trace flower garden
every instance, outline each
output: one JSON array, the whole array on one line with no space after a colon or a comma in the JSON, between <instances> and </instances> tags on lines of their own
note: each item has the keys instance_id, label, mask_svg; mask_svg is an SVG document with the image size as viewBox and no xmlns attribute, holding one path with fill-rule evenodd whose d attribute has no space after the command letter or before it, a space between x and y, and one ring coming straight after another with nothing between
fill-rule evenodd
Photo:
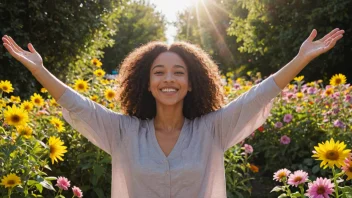
<instances>
[{"instance_id":1,"label":"flower garden","mask_svg":"<svg viewBox=\"0 0 352 198\"><path fill-rule=\"evenodd\" d=\"M267 121L245 140L225 152L225 166L228 197L257 197L261 195L268 197L352 197L351 179L352 175L352 157L350 153L352 146L352 87L346 83L346 77L342 74L335 74L328 83L318 79L312 82L305 82L303 76L296 77L274 100L274 105ZM14 89L10 81L0 79L0 196L8 197L109 197L110 193L111 169L110 156L93 145L65 122L62 117L61 108L44 88L27 99L12 95ZM106 78L105 71L101 69L102 64L97 58L90 61L91 67L87 74L76 79L70 86L85 96L115 111L120 111L119 103L115 100L117 84L114 78ZM222 79L228 102L262 81L261 73L253 74L249 71L245 77L235 78L233 73L227 73Z\"/></svg>"}]
</instances>

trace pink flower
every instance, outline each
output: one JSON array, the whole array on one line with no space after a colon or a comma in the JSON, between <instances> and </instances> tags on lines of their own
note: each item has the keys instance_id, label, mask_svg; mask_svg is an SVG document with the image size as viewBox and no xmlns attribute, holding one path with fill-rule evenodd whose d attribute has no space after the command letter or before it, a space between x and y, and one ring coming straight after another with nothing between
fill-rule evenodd
<instances>
[{"instance_id":1,"label":"pink flower","mask_svg":"<svg viewBox=\"0 0 352 198\"><path fill-rule=\"evenodd\" d=\"M332 184L330 179L323 178L319 177L321 178L317 178L313 183L309 183L308 185L308 189L306 195L310 198L325 198L330 196L334 191L334 184Z\"/></svg>"},{"instance_id":2,"label":"pink flower","mask_svg":"<svg viewBox=\"0 0 352 198\"><path fill-rule=\"evenodd\" d=\"M70 187L70 182L67 178L63 177L58 177L56 187L57 185L60 189L64 190L68 190L68 187Z\"/></svg>"},{"instance_id":3,"label":"pink flower","mask_svg":"<svg viewBox=\"0 0 352 198\"><path fill-rule=\"evenodd\" d=\"M74 194L74 196L77 196L79 198L83 197L83 194L81 190L79 190L81 189L75 186L72 188L72 190Z\"/></svg>"},{"instance_id":4,"label":"pink flower","mask_svg":"<svg viewBox=\"0 0 352 198\"><path fill-rule=\"evenodd\" d=\"M291 140L288 136L285 135L280 138L280 142L281 144L285 144L285 145L289 144Z\"/></svg>"},{"instance_id":5,"label":"pink flower","mask_svg":"<svg viewBox=\"0 0 352 198\"><path fill-rule=\"evenodd\" d=\"M253 147L251 145L245 144L244 147L245 153L249 154L253 153Z\"/></svg>"},{"instance_id":6,"label":"pink flower","mask_svg":"<svg viewBox=\"0 0 352 198\"><path fill-rule=\"evenodd\" d=\"M288 185L289 184L293 186L297 186L296 187L300 184L305 183L307 180L308 182L308 173L301 170L297 170L299 171L295 171L293 174L289 175L288 181Z\"/></svg>"},{"instance_id":7,"label":"pink flower","mask_svg":"<svg viewBox=\"0 0 352 198\"><path fill-rule=\"evenodd\" d=\"M274 173L273 180L280 181L282 182L283 180L281 179L286 178L287 178L291 172L291 171L285 168L283 169L281 169Z\"/></svg>"},{"instance_id":8,"label":"pink flower","mask_svg":"<svg viewBox=\"0 0 352 198\"><path fill-rule=\"evenodd\" d=\"M276 122L275 125L276 128L281 128L283 125L283 123L281 122Z\"/></svg>"},{"instance_id":9,"label":"pink flower","mask_svg":"<svg viewBox=\"0 0 352 198\"><path fill-rule=\"evenodd\" d=\"M291 114L287 114L285 115L283 120L285 120L283 121L287 123L291 122L291 121L293 117Z\"/></svg>"}]
</instances>

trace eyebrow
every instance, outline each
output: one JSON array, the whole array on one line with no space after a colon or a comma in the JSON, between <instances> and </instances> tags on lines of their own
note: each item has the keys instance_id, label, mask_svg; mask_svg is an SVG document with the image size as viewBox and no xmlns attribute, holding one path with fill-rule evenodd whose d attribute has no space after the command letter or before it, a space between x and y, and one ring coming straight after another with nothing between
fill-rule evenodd
<instances>
[{"instance_id":1,"label":"eyebrow","mask_svg":"<svg viewBox=\"0 0 352 198\"><path fill-rule=\"evenodd\" d=\"M153 66L152 70L158 67L164 67L164 65L159 65L161 64ZM174 65L174 67L181 68L185 69L185 67L181 65Z\"/></svg>"}]
</instances>

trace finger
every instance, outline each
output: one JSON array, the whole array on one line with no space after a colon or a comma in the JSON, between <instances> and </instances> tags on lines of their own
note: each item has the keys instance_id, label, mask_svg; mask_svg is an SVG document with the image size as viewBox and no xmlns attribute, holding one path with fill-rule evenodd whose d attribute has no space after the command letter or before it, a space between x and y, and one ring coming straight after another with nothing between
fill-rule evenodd
<instances>
[{"instance_id":1,"label":"finger","mask_svg":"<svg viewBox=\"0 0 352 198\"><path fill-rule=\"evenodd\" d=\"M9 39L13 45L18 51L23 52L25 51L20 47L18 46L16 42L12 39L13 38L9 36Z\"/></svg>"},{"instance_id":2,"label":"finger","mask_svg":"<svg viewBox=\"0 0 352 198\"><path fill-rule=\"evenodd\" d=\"M324 49L324 51L327 51L331 49L335 46L336 42L344 36L340 35L338 36L333 39L332 38L328 44L327 42L327 45Z\"/></svg>"},{"instance_id":3,"label":"finger","mask_svg":"<svg viewBox=\"0 0 352 198\"><path fill-rule=\"evenodd\" d=\"M12 46L7 43L2 44L4 45L4 46L8 51L14 58L19 59L20 57L20 55L14 50Z\"/></svg>"},{"instance_id":4,"label":"finger","mask_svg":"<svg viewBox=\"0 0 352 198\"><path fill-rule=\"evenodd\" d=\"M339 32L339 28L336 28L334 29L329 33L324 36L324 37L320 40L324 42L326 40L332 35L336 33L338 30Z\"/></svg>"},{"instance_id":5,"label":"finger","mask_svg":"<svg viewBox=\"0 0 352 198\"><path fill-rule=\"evenodd\" d=\"M317 33L316 29L313 29L310 35L307 40L312 42L316 36L317 34Z\"/></svg>"},{"instance_id":6,"label":"finger","mask_svg":"<svg viewBox=\"0 0 352 198\"><path fill-rule=\"evenodd\" d=\"M343 34L344 32L344 30L341 30L337 32L332 35L331 38L335 38L338 37L338 36Z\"/></svg>"},{"instance_id":7,"label":"finger","mask_svg":"<svg viewBox=\"0 0 352 198\"><path fill-rule=\"evenodd\" d=\"M4 36L2 39L4 43L5 43L10 46L11 46L11 49L17 53L20 53L20 51L16 49L8 38L9 37L4 38Z\"/></svg>"},{"instance_id":8,"label":"finger","mask_svg":"<svg viewBox=\"0 0 352 198\"><path fill-rule=\"evenodd\" d=\"M34 53L38 53L37 52L34 47L30 42L28 45L28 50L29 48L30 52Z\"/></svg>"}]
</instances>

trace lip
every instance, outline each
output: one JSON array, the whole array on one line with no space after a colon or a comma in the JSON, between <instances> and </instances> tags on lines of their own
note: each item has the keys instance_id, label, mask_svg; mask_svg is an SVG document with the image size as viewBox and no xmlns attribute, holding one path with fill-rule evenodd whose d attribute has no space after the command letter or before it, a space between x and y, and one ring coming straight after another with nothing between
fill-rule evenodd
<instances>
[{"instance_id":1,"label":"lip","mask_svg":"<svg viewBox=\"0 0 352 198\"><path fill-rule=\"evenodd\" d=\"M165 87L165 88L169 88L176 89L176 92L163 92L162 89L165 89L163 88L162 87L159 91L163 94L169 96L175 95L179 90L180 89L169 87Z\"/></svg>"}]
</instances>

